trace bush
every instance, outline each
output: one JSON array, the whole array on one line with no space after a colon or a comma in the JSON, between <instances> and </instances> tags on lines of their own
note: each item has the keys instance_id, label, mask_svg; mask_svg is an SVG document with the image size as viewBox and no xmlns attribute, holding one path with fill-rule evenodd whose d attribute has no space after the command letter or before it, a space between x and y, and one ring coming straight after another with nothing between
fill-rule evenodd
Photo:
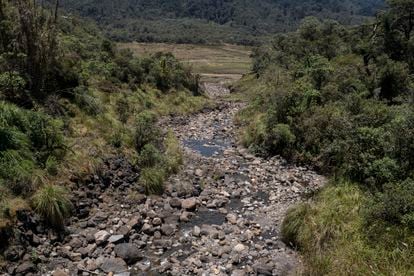
<instances>
[{"instance_id":1,"label":"bush","mask_svg":"<svg viewBox=\"0 0 414 276\"><path fill-rule=\"evenodd\" d=\"M24 110L8 104L0 103L0 179L5 179L11 189L17 194L30 192L32 190L31 183L37 169L46 168L48 167L47 161L54 159L56 162L65 156L66 150L61 127L59 121L53 120L48 116L39 112L35 112Z\"/></svg>"},{"instance_id":2,"label":"bush","mask_svg":"<svg viewBox=\"0 0 414 276\"><path fill-rule=\"evenodd\" d=\"M159 137L160 131L156 125L157 119L155 114L149 111L144 111L137 115L135 126L135 144L136 150L140 153L143 148L146 144L152 143L156 144Z\"/></svg>"},{"instance_id":3,"label":"bush","mask_svg":"<svg viewBox=\"0 0 414 276\"><path fill-rule=\"evenodd\" d=\"M292 147L296 139L295 135L291 131L289 125L283 124L278 124L274 126L270 125L266 135L266 144L269 152L281 154L287 157L287 153L292 151Z\"/></svg>"},{"instance_id":4,"label":"bush","mask_svg":"<svg viewBox=\"0 0 414 276\"><path fill-rule=\"evenodd\" d=\"M367 222L370 226L377 220L383 221L392 225L400 225L414 230L414 181L411 179L406 179L405 181L392 183L385 185L383 193L378 193L368 205L367 208Z\"/></svg>"},{"instance_id":5,"label":"bush","mask_svg":"<svg viewBox=\"0 0 414 276\"><path fill-rule=\"evenodd\" d=\"M183 165L184 159L183 155L178 139L171 130L167 133L167 135L164 142L165 151L166 165L166 169L169 174L173 173L177 173L182 165Z\"/></svg>"},{"instance_id":6,"label":"bush","mask_svg":"<svg viewBox=\"0 0 414 276\"><path fill-rule=\"evenodd\" d=\"M104 108L103 105L98 98L91 94L91 93L88 87L84 86L80 86L75 89L74 88L74 93L75 97L74 100L77 105L88 114L94 116L95 116L104 112Z\"/></svg>"},{"instance_id":7,"label":"bush","mask_svg":"<svg viewBox=\"0 0 414 276\"><path fill-rule=\"evenodd\" d=\"M141 171L141 175L139 181L140 185L144 187L146 194L157 194L159 195L163 193L164 189L164 187L165 173L163 169L158 167L154 167L156 168L146 168Z\"/></svg>"},{"instance_id":8,"label":"bush","mask_svg":"<svg viewBox=\"0 0 414 276\"><path fill-rule=\"evenodd\" d=\"M159 150L153 145L151 144L146 144L141 151L138 158L138 162L140 166L146 168L150 167L154 167L157 165L161 164L163 160L163 157Z\"/></svg>"},{"instance_id":9,"label":"bush","mask_svg":"<svg viewBox=\"0 0 414 276\"><path fill-rule=\"evenodd\" d=\"M69 192L63 187L49 184L44 186L37 191L33 197L33 202L34 210L45 219L46 223L47 223L54 227L59 228L63 228L65 219L71 214L72 205L69 199Z\"/></svg>"}]
</instances>

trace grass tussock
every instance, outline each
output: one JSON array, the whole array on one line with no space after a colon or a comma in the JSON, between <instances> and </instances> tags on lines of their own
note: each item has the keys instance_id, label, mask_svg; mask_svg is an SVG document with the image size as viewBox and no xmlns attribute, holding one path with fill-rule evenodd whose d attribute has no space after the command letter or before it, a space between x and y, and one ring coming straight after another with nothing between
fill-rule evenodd
<instances>
[{"instance_id":1,"label":"grass tussock","mask_svg":"<svg viewBox=\"0 0 414 276\"><path fill-rule=\"evenodd\" d=\"M305 275L412 275L414 271L414 261L413 238L409 231L390 226L382 229L383 233L376 233L377 240L370 239L371 229L365 222L364 217L363 206L369 202L369 197L356 185L350 184L328 185L315 199L313 203L298 205L289 211L283 224L282 231L284 241L298 247L305 257Z\"/></svg>"},{"instance_id":2,"label":"grass tussock","mask_svg":"<svg viewBox=\"0 0 414 276\"><path fill-rule=\"evenodd\" d=\"M34 210L44 218L47 223L54 227L59 228L63 227L65 219L71 214L72 205L69 196L69 191L64 188L65 187L55 185L47 184L41 188L34 194L33 199L33 204Z\"/></svg>"},{"instance_id":3,"label":"grass tussock","mask_svg":"<svg viewBox=\"0 0 414 276\"><path fill-rule=\"evenodd\" d=\"M162 168L158 167L154 167L152 168L146 168L141 171L141 175L139 180L139 184L143 187L144 187L146 194L154 194L159 195L163 193L164 189L165 174L165 170Z\"/></svg>"}]
</instances>

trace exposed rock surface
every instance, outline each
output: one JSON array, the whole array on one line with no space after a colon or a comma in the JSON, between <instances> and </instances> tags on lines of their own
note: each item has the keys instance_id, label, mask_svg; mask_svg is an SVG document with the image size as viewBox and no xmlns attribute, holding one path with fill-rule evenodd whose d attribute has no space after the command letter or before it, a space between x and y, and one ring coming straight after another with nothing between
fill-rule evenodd
<instances>
[{"instance_id":1,"label":"exposed rock surface","mask_svg":"<svg viewBox=\"0 0 414 276\"><path fill-rule=\"evenodd\" d=\"M296 273L301 263L295 252L280 241L280 226L287 209L324 184L325 179L307 168L290 165L280 158L263 159L251 155L235 141L237 129L233 123L233 117L243 104L219 101L217 108L186 117L167 118L161 122L164 126L173 128L184 147L186 160L182 171L168 180L166 184L166 193L162 196L145 196L135 183L140 171L121 157L106 161L106 169L82 182L78 181L75 195L76 215L67 227L65 235L57 236L43 227L35 217L29 216L23 217L19 226L15 245L10 246L4 255L8 263L6 270L7 274L62 275L101 275L107 273L118 275L145 275L149 273L172 275L287 275ZM214 94L219 94L215 87Z\"/></svg>"}]
</instances>

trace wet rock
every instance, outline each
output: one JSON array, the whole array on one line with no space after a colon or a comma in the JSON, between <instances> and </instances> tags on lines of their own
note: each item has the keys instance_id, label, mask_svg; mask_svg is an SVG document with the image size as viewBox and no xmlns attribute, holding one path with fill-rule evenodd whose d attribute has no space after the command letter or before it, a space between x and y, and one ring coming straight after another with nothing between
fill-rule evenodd
<instances>
[{"instance_id":1,"label":"wet rock","mask_svg":"<svg viewBox=\"0 0 414 276\"><path fill-rule=\"evenodd\" d=\"M180 216L180 218L179 218L181 222L189 222L190 220L191 215L192 217L192 213L184 211Z\"/></svg>"},{"instance_id":2,"label":"wet rock","mask_svg":"<svg viewBox=\"0 0 414 276\"><path fill-rule=\"evenodd\" d=\"M128 243L122 243L124 244L120 244L116 245L114 249L116 256L121 258L128 264L133 264L143 259L143 255L141 253L139 249L136 245Z\"/></svg>"},{"instance_id":3,"label":"wet rock","mask_svg":"<svg viewBox=\"0 0 414 276\"><path fill-rule=\"evenodd\" d=\"M107 273L118 273L125 272L127 269L127 265L125 261L123 259L119 258L107 258L103 260L99 267L100 267L100 269Z\"/></svg>"}]
</instances>

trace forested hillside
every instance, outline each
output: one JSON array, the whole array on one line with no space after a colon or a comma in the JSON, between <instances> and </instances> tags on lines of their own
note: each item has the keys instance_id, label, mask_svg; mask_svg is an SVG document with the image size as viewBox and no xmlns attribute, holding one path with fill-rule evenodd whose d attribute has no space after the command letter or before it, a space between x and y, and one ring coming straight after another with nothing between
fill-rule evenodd
<instances>
[{"instance_id":1,"label":"forested hillside","mask_svg":"<svg viewBox=\"0 0 414 276\"><path fill-rule=\"evenodd\" d=\"M53 229L62 229L66 219L80 210L72 208L76 198L72 192L76 184L84 181L105 164L106 160L116 156L127 163L139 164L142 173L140 179L131 179L140 183L142 192L162 193L164 178L177 171L182 161L176 138L166 130L161 131L155 124L159 115L180 114L193 111L202 107L205 101L204 97L198 97L198 77L182 65L170 54L157 54L150 57L134 57L130 51L116 49L111 41L104 38L94 25L75 18L60 17L56 6L49 8L38 7L32 0L7 1L0 1L0 249L1 253L9 243L23 241L13 235L18 232L16 222L25 213L30 217L35 213L40 219L36 225L44 225ZM0 256L0 268L4 264Z\"/></svg>"},{"instance_id":2,"label":"forested hillside","mask_svg":"<svg viewBox=\"0 0 414 276\"><path fill-rule=\"evenodd\" d=\"M260 0L256 1L238 0L158 0L154 1L138 0L124 0L115 2L107 0L63 0L62 4L67 10L77 12L83 16L92 18L98 22L111 37L120 40L134 40L150 42L159 41L184 42L218 42L257 43L258 37L262 37L270 33L294 30L305 16L316 16L322 18L331 18L345 24L357 24L363 22L367 17L375 15L376 11L383 6L383 0L347 0L343 1L335 0L319 1L315 0L294 1L284 0Z\"/></svg>"},{"instance_id":3,"label":"forested hillside","mask_svg":"<svg viewBox=\"0 0 414 276\"><path fill-rule=\"evenodd\" d=\"M295 33L277 35L272 42L256 50L254 57L254 76L245 79L242 87L252 95L250 107L240 113L240 122L245 125L242 140L252 151L265 156L280 155L294 162L309 165L321 172L332 177L332 183L317 195L314 202L302 204L289 212L282 230L285 240L302 251L307 262L307 274L312 275L338 275L339 270L346 275L413 275L414 183L413 135L414 131L413 87L414 60L412 44L413 26L410 19L414 9L414 1L391 0L389 10L377 17L376 21L370 24L349 28L332 21L322 21L315 18L307 18Z\"/></svg>"}]
</instances>

